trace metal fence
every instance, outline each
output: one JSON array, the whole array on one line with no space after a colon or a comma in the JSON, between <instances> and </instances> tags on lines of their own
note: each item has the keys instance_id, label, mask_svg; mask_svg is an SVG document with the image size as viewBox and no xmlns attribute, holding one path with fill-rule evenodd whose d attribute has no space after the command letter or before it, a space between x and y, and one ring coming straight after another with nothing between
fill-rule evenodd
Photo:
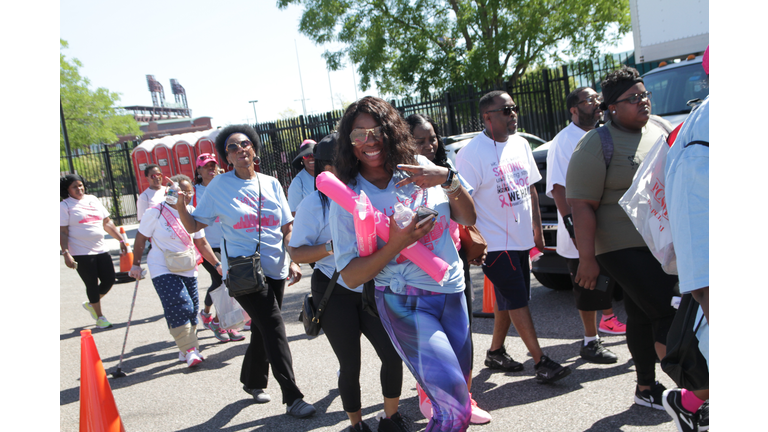
<instances>
[{"instance_id":1,"label":"metal fence","mask_svg":"<svg viewBox=\"0 0 768 432\"><path fill-rule=\"evenodd\" d=\"M72 163L75 173L79 174L84 180L86 192L99 198L102 203L109 212L116 225L121 225L137 223L136 212L136 204L138 193L130 153L131 149L139 143L116 144L93 146L89 149L79 149L72 152ZM66 153L62 151L60 159L60 172L64 174L70 172L68 159Z\"/></svg>"},{"instance_id":2,"label":"metal fence","mask_svg":"<svg viewBox=\"0 0 768 432\"><path fill-rule=\"evenodd\" d=\"M600 92L600 82L607 73L625 64L636 68L642 74L659 66L657 62L635 65L633 54L607 55L600 59L575 62L555 68L544 68L531 71L514 83L506 82L499 88L480 89L470 86L454 89L425 98L409 97L389 101L404 117L414 113L423 113L433 117L443 137L482 130L483 126L478 110L478 104L481 97L491 90L506 90L520 107L519 126L520 130L536 135L548 141L567 125L570 118L565 106L565 98L575 87L588 86ZM135 223L137 187L131 166L130 152L139 142L104 146L100 149L89 152L76 151L73 157L76 172L86 179L87 192L100 197L118 224ZM308 139L319 141L334 130L343 115L343 109L325 113L252 125L259 134L263 144L260 154L260 172L277 178L286 192L297 171L291 165L302 141ZM61 172L68 172L66 156L62 154Z\"/></svg>"}]
</instances>

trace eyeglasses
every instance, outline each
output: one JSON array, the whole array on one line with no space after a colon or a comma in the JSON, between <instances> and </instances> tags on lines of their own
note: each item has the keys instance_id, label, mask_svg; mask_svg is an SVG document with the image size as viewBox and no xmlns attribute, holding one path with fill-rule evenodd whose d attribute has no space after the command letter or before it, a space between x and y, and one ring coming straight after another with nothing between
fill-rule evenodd
<instances>
[{"instance_id":1,"label":"eyeglasses","mask_svg":"<svg viewBox=\"0 0 768 432\"><path fill-rule=\"evenodd\" d=\"M382 138L382 126L378 126L371 129L357 128L353 130L350 134L350 139L353 146L362 145L367 141L369 133L371 134L373 140L378 140Z\"/></svg>"},{"instance_id":2,"label":"eyeglasses","mask_svg":"<svg viewBox=\"0 0 768 432\"><path fill-rule=\"evenodd\" d=\"M602 102L603 102L603 98L598 95L594 95L589 97L584 100L578 102L578 104L584 104L582 103L593 104L598 104Z\"/></svg>"},{"instance_id":3,"label":"eyeglasses","mask_svg":"<svg viewBox=\"0 0 768 432\"><path fill-rule=\"evenodd\" d=\"M237 151L241 148L245 150L252 147L252 143L248 140L245 140L238 143L233 143L226 146L227 153L232 153Z\"/></svg>"},{"instance_id":4,"label":"eyeglasses","mask_svg":"<svg viewBox=\"0 0 768 432\"><path fill-rule=\"evenodd\" d=\"M651 98L652 93L650 91L646 91L646 92L634 94L624 99L620 100L618 100L612 104L615 104L626 101L630 103L631 104L636 104L643 100L647 99L650 100Z\"/></svg>"},{"instance_id":5,"label":"eyeglasses","mask_svg":"<svg viewBox=\"0 0 768 432\"><path fill-rule=\"evenodd\" d=\"M181 195L182 194L185 196L192 198L195 194L196 193L192 191L188 192L181 191Z\"/></svg>"},{"instance_id":6,"label":"eyeglasses","mask_svg":"<svg viewBox=\"0 0 768 432\"><path fill-rule=\"evenodd\" d=\"M505 106L502 108L486 111L486 113L497 112L502 111L504 116L511 116L512 112L513 112L517 114L519 113L519 108L518 106L513 104L512 106Z\"/></svg>"}]
</instances>

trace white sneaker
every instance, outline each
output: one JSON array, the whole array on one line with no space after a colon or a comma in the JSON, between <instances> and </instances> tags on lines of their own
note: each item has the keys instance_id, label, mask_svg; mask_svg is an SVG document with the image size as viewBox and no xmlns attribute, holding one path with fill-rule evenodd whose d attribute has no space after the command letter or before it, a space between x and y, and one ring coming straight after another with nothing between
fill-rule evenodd
<instances>
[{"instance_id":1,"label":"white sneaker","mask_svg":"<svg viewBox=\"0 0 768 432\"><path fill-rule=\"evenodd\" d=\"M198 352L196 348L192 347L186 352L185 359L189 368L193 367L197 365L203 361L203 359Z\"/></svg>"}]
</instances>

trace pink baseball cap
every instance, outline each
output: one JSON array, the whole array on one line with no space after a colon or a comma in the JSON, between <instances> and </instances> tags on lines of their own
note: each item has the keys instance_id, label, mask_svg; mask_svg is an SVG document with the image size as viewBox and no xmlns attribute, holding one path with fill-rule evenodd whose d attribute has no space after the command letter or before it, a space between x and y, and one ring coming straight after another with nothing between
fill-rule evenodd
<instances>
[{"instance_id":1,"label":"pink baseball cap","mask_svg":"<svg viewBox=\"0 0 768 432\"><path fill-rule=\"evenodd\" d=\"M205 166L207 163L212 162L218 164L218 163L214 155L209 153L201 153L197 158L196 166L199 167Z\"/></svg>"}]
</instances>

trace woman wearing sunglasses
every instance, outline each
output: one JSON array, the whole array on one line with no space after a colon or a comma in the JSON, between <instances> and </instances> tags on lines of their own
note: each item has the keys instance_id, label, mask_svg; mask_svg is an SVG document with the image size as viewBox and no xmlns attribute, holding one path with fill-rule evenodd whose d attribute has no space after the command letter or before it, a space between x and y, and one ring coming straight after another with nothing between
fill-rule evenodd
<instances>
[{"instance_id":1,"label":"woman wearing sunglasses","mask_svg":"<svg viewBox=\"0 0 768 432\"><path fill-rule=\"evenodd\" d=\"M621 197L632 184L634 175L647 154L659 137L667 134L671 127L665 120L651 116L651 94L646 89L642 79L634 68L623 66L620 70L612 71L601 84L604 100L600 106L612 118L602 127L588 132L578 144L569 163L567 174L567 200L571 208L580 261L575 280L583 288L594 289L601 267L623 287L627 321L626 341L636 367L637 383L634 400L636 404L662 410L662 394L665 389L655 378L656 357L663 358L666 351L666 337L676 311L670 304L678 277L666 274L618 202ZM613 153L608 164L603 151L605 138L601 139L600 129L608 132L613 143Z\"/></svg>"},{"instance_id":2,"label":"woman wearing sunglasses","mask_svg":"<svg viewBox=\"0 0 768 432\"><path fill-rule=\"evenodd\" d=\"M187 232L197 232L213 224L218 218L222 231L222 263L226 272L228 257L251 256L258 248L267 286L255 292L234 297L251 318L251 339L244 357L240 378L244 389L258 403L267 403L272 399L266 392L270 364L282 391L282 403L287 404L287 414L300 418L309 417L315 413L315 407L303 401L303 395L296 384L290 351L280 310L286 281L290 277L295 284L301 277L299 266L287 259L285 247L291 239L293 221L283 189L276 178L256 172L254 167L259 161L260 139L254 129L247 125L230 125L221 130L216 139L216 149L221 159L226 160L233 169L214 178L207 186L206 192L191 215L185 211L180 211L180 216Z\"/></svg>"},{"instance_id":3,"label":"woman wearing sunglasses","mask_svg":"<svg viewBox=\"0 0 768 432\"><path fill-rule=\"evenodd\" d=\"M470 372L470 339L463 267L454 243L448 231L450 220L473 226L476 216L473 201L454 173L446 168L436 166L418 153L407 125L396 110L383 99L366 97L348 106L340 123L335 168L339 179L358 193L364 190L374 207L390 217L389 242L378 241L378 250L367 257L359 257L352 215L335 203L331 205L330 219L336 265L348 286L357 286L371 279L375 281L376 306L383 326L400 356L433 403L433 415L426 429L433 431L463 431L468 427L471 414L470 397L466 387ZM399 254L402 250L417 241L422 243L440 258L451 265L443 282L439 284L423 270ZM437 215L418 220L415 216L408 225L401 229L392 217L396 203L415 210L421 206L435 210Z\"/></svg>"},{"instance_id":4,"label":"woman wearing sunglasses","mask_svg":"<svg viewBox=\"0 0 768 432\"><path fill-rule=\"evenodd\" d=\"M204 309L200 313L203 326L213 332L215 337L221 342L238 341L245 340L244 336L234 329L220 329L218 316L211 316L210 311L213 303L210 292L222 285L222 278L217 269L205 260L202 265L211 277L211 284L206 293L204 300ZM214 154L202 153L197 158L194 184L195 194L192 201L193 207L197 207L197 202L204 196L207 186L218 173L218 163ZM217 258L221 260L221 250L220 246L221 236L221 228L219 222L215 222L204 229L206 238Z\"/></svg>"}]
</instances>

